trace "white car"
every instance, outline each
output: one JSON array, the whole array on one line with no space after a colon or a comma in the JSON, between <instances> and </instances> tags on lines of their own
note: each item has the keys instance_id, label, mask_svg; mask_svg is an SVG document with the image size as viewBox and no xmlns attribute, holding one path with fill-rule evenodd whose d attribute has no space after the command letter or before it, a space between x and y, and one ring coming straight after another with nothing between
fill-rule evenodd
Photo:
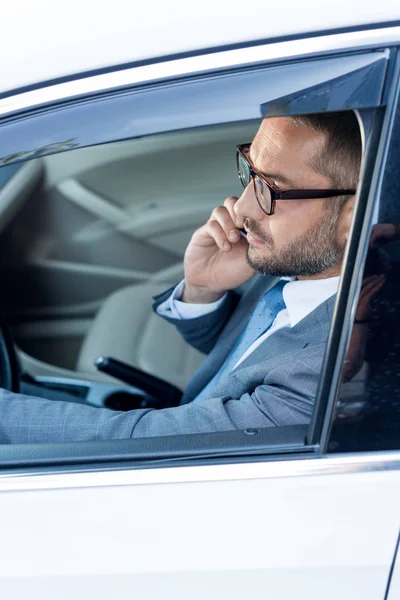
<instances>
[{"instance_id":1,"label":"white car","mask_svg":"<svg viewBox=\"0 0 400 600\"><path fill-rule=\"evenodd\" d=\"M262 117L344 110L356 111L363 137L364 155L362 178L311 425L217 433L95 442L0 445L0 596L5 599L145 599L398 600L400 596L400 345L399 250L397 241L400 218L400 8L397 1L383 0L370 7L361 1L323 4L314 0L284 3L207 1L198 6L182 2L130 3L116 0L112 3L71 2L63 8L49 1L6 3L0 20L0 240L3 313L14 338L21 371L12 363L14 348L3 325L0 347L1 386L16 391L21 379L56 400L68 394L92 405L129 410L147 401L141 387L98 371L93 363L98 355L110 356L136 367L151 385L162 379L170 390L182 390L203 358L151 312L151 296L182 278L182 255L192 232L227 195L241 193L235 165L235 146L251 140ZM341 382L364 271L374 272L374 256L366 261L371 231L388 231L396 232L380 250L390 264L388 291L374 311L369 345L359 374L349 382Z\"/></svg>"}]
</instances>

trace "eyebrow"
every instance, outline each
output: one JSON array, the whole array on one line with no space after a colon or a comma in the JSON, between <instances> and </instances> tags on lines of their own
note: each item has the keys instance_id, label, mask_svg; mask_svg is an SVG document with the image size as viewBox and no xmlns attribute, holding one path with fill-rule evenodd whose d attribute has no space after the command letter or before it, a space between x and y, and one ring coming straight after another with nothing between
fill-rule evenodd
<instances>
[{"instance_id":1,"label":"eyebrow","mask_svg":"<svg viewBox=\"0 0 400 600\"><path fill-rule=\"evenodd\" d=\"M283 184L295 189L298 187L292 180L285 176L281 174L273 173L267 173L258 169L254 166L254 162L251 156L251 148L250 151L248 155L253 165L253 167L256 171L262 175L268 180L268 179L281 182Z\"/></svg>"},{"instance_id":2,"label":"eyebrow","mask_svg":"<svg viewBox=\"0 0 400 600\"><path fill-rule=\"evenodd\" d=\"M295 189L297 187L295 183L291 180L283 175L280 174L268 173L263 172L256 169L259 173L263 175L266 179L270 179L274 181L278 181Z\"/></svg>"}]
</instances>

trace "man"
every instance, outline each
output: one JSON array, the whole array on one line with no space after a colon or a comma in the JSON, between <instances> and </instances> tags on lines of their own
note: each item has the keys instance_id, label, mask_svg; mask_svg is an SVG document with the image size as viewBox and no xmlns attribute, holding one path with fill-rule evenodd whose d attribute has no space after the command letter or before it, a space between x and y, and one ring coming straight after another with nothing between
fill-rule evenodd
<instances>
[{"instance_id":1,"label":"man","mask_svg":"<svg viewBox=\"0 0 400 600\"><path fill-rule=\"evenodd\" d=\"M75 404L38 399L4 393L0 403L0 442L40 442L142 437L217 431L308 423L311 414L331 319L340 270L351 220L361 158L361 142L357 120L351 112L263 120L252 145L238 146L238 172L245 190L240 198L231 197L213 211L207 223L195 232L186 250L184 262L185 278L179 285L156 298L155 310L174 324L189 343L209 355L186 389L181 406L162 410L141 409L124 413ZM239 233L242 228L247 232L247 240ZM241 295L233 289L246 289Z\"/></svg>"}]
</instances>

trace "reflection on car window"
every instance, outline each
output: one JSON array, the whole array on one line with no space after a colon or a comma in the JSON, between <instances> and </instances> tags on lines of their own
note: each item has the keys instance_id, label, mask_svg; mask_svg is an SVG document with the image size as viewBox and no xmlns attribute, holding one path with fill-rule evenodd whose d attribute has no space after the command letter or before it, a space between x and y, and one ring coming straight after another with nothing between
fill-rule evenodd
<instances>
[{"instance_id":1,"label":"reflection on car window","mask_svg":"<svg viewBox=\"0 0 400 600\"><path fill-rule=\"evenodd\" d=\"M342 380L336 407L335 418L329 445L330 452L388 450L400 448L400 208L399 204L400 188L396 174L399 156L398 137L395 133L389 154L381 199L379 222L373 227L349 347L342 371ZM397 133L400 133L400 123L397 122Z\"/></svg>"}]
</instances>

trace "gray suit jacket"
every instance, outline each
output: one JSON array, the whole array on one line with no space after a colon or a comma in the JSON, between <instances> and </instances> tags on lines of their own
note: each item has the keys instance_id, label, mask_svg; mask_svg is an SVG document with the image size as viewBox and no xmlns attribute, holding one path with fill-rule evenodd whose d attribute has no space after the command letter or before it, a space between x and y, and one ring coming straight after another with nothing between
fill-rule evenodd
<instances>
[{"instance_id":1,"label":"gray suit jacket","mask_svg":"<svg viewBox=\"0 0 400 600\"><path fill-rule=\"evenodd\" d=\"M335 296L328 299L294 327L279 330L262 343L230 373L225 374L218 383L214 397L200 404L191 403L220 367L231 350L258 300L277 280L256 275L245 293L241 296L231 291L217 311L201 317L182 321L169 319L188 342L208 355L186 389L181 407L158 410L146 409L123 412L2 392L0 399L0 443L72 441L131 438L222 431L249 428L259 428L307 423L311 415L331 320ZM171 294L172 288L155 298L154 309Z\"/></svg>"}]
</instances>

